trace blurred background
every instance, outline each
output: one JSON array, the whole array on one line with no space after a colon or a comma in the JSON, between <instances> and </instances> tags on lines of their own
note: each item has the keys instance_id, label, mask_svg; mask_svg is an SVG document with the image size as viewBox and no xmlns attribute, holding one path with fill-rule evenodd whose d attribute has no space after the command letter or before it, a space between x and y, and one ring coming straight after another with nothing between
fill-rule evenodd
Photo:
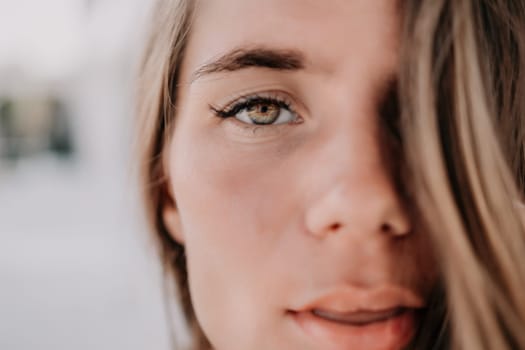
<instances>
[{"instance_id":1,"label":"blurred background","mask_svg":"<svg viewBox=\"0 0 525 350\"><path fill-rule=\"evenodd\" d=\"M132 151L133 136L135 73L152 0L0 0L0 350L113 349L168 349L168 334L161 290L161 274L153 246L149 239L138 203Z\"/></svg>"}]
</instances>

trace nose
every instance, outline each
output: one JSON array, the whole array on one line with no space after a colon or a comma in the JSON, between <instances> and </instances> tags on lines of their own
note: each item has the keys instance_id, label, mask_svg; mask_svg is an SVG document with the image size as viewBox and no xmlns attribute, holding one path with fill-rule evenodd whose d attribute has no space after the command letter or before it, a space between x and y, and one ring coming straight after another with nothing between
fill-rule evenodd
<instances>
[{"instance_id":1,"label":"nose","mask_svg":"<svg viewBox=\"0 0 525 350\"><path fill-rule=\"evenodd\" d=\"M308 210L306 218L306 225L310 233L315 236L320 237L336 233L352 235L366 235L379 233L398 237L407 235L411 230L411 225L407 215L393 196L385 191L378 188L374 188L368 191L362 188L353 191L341 184L334 187Z\"/></svg>"},{"instance_id":2,"label":"nose","mask_svg":"<svg viewBox=\"0 0 525 350\"><path fill-rule=\"evenodd\" d=\"M402 237L408 235L411 231L411 223L408 215L389 177L382 169L367 169L357 166L352 166L344 175L335 179L327 175L324 182L318 183L318 188L324 188L316 198L312 200L306 211L305 221L308 232L316 237L321 238L334 234L357 237L383 236L396 237Z\"/></svg>"}]
</instances>

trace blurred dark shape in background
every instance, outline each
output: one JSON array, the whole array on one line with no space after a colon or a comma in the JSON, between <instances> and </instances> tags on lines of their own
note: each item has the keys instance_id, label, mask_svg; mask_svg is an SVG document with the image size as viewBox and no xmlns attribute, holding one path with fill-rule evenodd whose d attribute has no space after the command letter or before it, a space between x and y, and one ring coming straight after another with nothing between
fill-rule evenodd
<instances>
[{"instance_id":1,"label":"blurred dark shape in background","mask_svg":"<svg viewBox=\"0 0 525 350\"><path fill-rule=\"evenodd\" d=\"M74 153L74 145L70 117L65 104L55 97L47 97L20 99L13 99L4 97L0 99L0 159L8 165L13 165L21 158L27 158L49 154L61 160L71 161Z\"/></svg>"}]
</instances>

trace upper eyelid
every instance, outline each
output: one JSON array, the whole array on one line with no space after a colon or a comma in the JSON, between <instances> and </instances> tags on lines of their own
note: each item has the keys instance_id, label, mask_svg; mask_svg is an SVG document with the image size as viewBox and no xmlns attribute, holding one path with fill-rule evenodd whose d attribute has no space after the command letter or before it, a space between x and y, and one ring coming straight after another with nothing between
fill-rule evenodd
<instances>
[{"instance_id":1,"label":"upper eyelid","mask_svg":"<svg viewBox=\"0 0 525 350\"><path fill-rule=\"evenodd\" d=\"M210 109L216 112L228 113L234 110L239 104L248 103L254 100L260 99L262 101L270 101L275 102L282 103L292 112L296 114L297 113L294 107L295 105L294 101L284 93L276 92L259 92L261 93L244 94L240 95L233 99L222 107L215 106L210 104Z\"/></svg>"}]
</instances>

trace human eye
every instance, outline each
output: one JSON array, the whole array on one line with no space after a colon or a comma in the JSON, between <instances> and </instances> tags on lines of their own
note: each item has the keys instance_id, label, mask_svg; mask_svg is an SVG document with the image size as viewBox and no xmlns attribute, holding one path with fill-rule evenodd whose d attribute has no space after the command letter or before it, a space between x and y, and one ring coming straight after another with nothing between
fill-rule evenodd
<instances>
[{"instance_id":1,"label":"human eye","mask_svg":"<svg viewBox=\"0 0 525 350\"><path fill-rule=\"evenodd\" d=\"M301 119L291 106L291 103L282 98L273 96L265 96L256 95L252 96L242 97L222 108L218 108L210 105L211 110L219 117L224 119L233 117L243 123L251 125L263 126L267 126L283 124L290 124L299 122Z\"/></svg>"}]
</instances>

